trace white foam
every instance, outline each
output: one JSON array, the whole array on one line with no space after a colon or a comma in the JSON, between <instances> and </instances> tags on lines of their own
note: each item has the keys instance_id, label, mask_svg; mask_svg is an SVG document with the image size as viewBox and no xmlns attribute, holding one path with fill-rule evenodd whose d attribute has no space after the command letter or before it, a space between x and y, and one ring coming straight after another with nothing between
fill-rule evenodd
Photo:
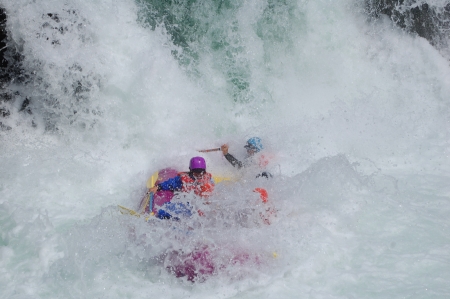
<instances>
[{"instance_id":1,"label":"white foam","mask_svg":"<svg viewBox=\"0 0 450 299\"><path fill-rule=\"evenodd\" d=\"M271 11L263 1L248 1L223 10L221 15L205 14L212 31L217 29L232 48L214 51L210 46L212 34L191 43L199 57L197 65L181 66L170 51L180 50L160 27L153 31L137 22L138 5L133 1L46 1L42 4L26 0L3 3L8 13L8 27L26 55L25 66L33 69L42 80L28 87L34 89L33 116L13 112L6 121L13 129L1 132L0 211L0 266L5 270L0 279L6 297L147 297L150 293L162 297L231 298L279 297L344 298L400 298L413 293L420 297L447 297L449 242L446 231L449 208L448 105L450 71L446 59L423 39L407 35L384 20L368 24L351 1L290 2ZM243 159L245 139L258 135L264 140L267 151L275 155L276 177L269 182L254 181L252 173L232 185L219 185L212 199L217 205L218 216L187 222L196 227L190 236L183 225L166 222L145 223L140 219L118 215L115 205L137 206L148 177L156 170L169 166L186 171L190 156L200 154L195 150L228 144L235 157ZM215 263L227 265L206 281L195 285L170 275L153 257L175 250L194 248L197 244L208 244ZM261 207L250 203L257 198L253 188L265 186L279 211L272 226L256 224ZM237 173L218 152L204 153L210 172L231 175ZM237 102L232 92L229 74L242 69L248 86ZM223 262L238 250L247 252L260 262L238 265ZM73 84L79 81L90 89L73 97ZM43 23L69 26L64 35ZM246 219L235 216L254 208ZM59 106L48 100L49 94L59 99ZM48 121L59 129L44 130ZM58 14L61 22L56 22L47 13ZM228 50L235 54L232 61L225 55ZM33 117L37 128L29 126Z\"/></svg>"}]
</instances>

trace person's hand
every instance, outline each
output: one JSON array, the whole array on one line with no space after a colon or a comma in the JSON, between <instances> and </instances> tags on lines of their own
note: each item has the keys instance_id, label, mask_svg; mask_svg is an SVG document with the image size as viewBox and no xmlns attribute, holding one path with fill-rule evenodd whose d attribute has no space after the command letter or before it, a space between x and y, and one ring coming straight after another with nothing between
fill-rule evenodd
<instances>
[{"instance_id":1,"label":"person's hand","mask_svg":"<svg viewBox=\"0 0 450 299\"><path fill-rule=\"evenodd\" d=\"M155 187L150 188L148 192L149 193L156 193L158 190L158 186L153 186Z\"/></svg>"},{"instance_id":2,"label":"person's hand","mask_svg":"<svg viewBox=\"0 0 450 299\"><path fill-rule=\"evenodd\" d=\"M221 150L223 154L224 155L228 154L228 152L229 146L226 144L225 144L221 146Z\"/></svg>"}]
</instances>

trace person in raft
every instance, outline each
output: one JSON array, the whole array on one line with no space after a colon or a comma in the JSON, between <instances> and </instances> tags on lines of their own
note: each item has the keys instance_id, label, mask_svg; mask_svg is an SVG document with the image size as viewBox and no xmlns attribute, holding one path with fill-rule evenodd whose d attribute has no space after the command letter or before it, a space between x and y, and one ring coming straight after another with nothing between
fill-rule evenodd
<instances>
[{"instance_id":1,"label":"person in raft","mask_svg":"<svg viewBox=\"0 0 450 299\"><path fill-rule=\"evenodd\" d=\"M247 149L247 156L243 162L238 160L232 155L228 151L230 147L226 144L222 145L220 148L224 156L230 164L239 169L256 165L264 171L257 173L256 178L262 177L267 179L272 178L272 174L269 172L264 170L269 163L270 159L268 156L261 153L264 147L259 137L253 137L248 139L246 145L243 147ZM269 206L264 209L264 212L260 212L260 216L262 220L265 224L271 224L273 217L276 217L276 211L273 207ZM269 198L267 190L263 188L255 188L253 192L259 193L260 198L264 204L267 204Z\"/></svg>"},{"instance_id":2,"label":"person in raft","mask_svg":"<svg viewBox=\"0 0 450 299\"><path fill-rule=\"evenodd\" d=\"M206 172L206 163L203 157L195 157L191 158L189 166L189 172L181 172L176 176L158 184L148 190L154 193L161 191L183 192L188 193L192 192L196 195L205 198L211 195L215 187L214 182L210 173ZM188 203L187 205L179 202L175 203L169 203L164 204L163 209L158 210L157 217L161 219L169 219L172 217L171 213L176 214L180 214L184 216L191 216L191 208ZM199 209L198 213L201 215L203 214Z\"/></svg>"},{"instance_id":3,"label":"person in raft","mask_svg":"<svg viewBox=\"0 0 450 299\"><path fill-rule=\"evenodd\" d=\"M247 149L247 156L243 162L238 160L232 155L228 151L230 147L226 144L222 145L220 148L224 156L230 164L239 169L243 167L248 167L257 164L262 170L269 164L269 160L266 155L259 152L264 148L260 138L258 137L253 137L248 139L246 145L243 147ZM261 171L263 172L257 174L255 178L264 177L268 179L272 177L270 173L266 171Z\"/></svg>"}]
</instances>

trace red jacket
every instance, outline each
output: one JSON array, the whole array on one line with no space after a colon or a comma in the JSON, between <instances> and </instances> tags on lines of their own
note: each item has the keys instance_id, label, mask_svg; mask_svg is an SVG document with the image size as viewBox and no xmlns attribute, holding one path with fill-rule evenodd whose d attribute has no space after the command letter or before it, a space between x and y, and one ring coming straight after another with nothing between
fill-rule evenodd
<instances>
[{"instance_id":1,"label":"red jacket","mask_svg":"<svg viewBox=\"0 0 450 299\"><path fill-rule=\"evenodd\" d=\"M187 172L180 172L176 177L169 179L164 182L157 184L158 188L158 191L163 190L168 191L172 191L193 192L197 195L202 197L206 197L210 196L213 191L215 186L210 173L205 172L201 177L197 178Z\"/></svg>"},{"instance_id":2,"label":"red jacket","mask_svg":"<svg viewBox=\"0 0 450 299\"><path fill-rule=\"evenodd\" d=\"M211 195L213 191L215 186L210 173L205 172L200 178L194 178L187 173L180 173L179 175L183 183L182 190L184 192L189 192L194 191L195 194L202 197L207 197Z\"/></svg>"}]
</instances>

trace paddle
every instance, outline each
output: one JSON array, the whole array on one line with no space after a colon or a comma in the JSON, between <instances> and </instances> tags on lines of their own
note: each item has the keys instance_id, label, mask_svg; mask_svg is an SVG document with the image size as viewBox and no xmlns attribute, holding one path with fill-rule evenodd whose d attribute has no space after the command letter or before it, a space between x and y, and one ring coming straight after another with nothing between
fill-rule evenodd
<instances>
[{"instance_id":1,"label":"paddle","mask_svg":"<svg viewBox=\"0 0 450 299\"><path fill-rule=\"evenodd\" d=\"M220 148L215 148L211 149L199 150L197 151L205 153L210 152L219 151L222 149Z\"/></svg>"},{"instance_id":2,"label":"paddle","mask_svg":"<svg viewBox=\"0 0 450 299\"><path fill-rule=\"evenodd\" d=\"M143 214L146 212L146 208L148 205L150 213L152 213L153 207L153 200L154 196L153 192L148 192L142 199L140 204L139 207L139 211L142 215Z\"/></svg>"}]
</instances>

